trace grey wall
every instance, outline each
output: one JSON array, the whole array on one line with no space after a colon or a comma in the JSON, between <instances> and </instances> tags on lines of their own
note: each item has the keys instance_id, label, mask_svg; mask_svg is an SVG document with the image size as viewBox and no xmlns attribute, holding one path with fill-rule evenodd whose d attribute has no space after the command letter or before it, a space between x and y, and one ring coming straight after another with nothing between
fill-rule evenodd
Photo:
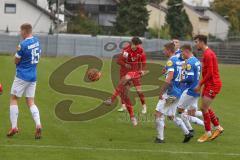
<instances>
[{"instance_id":1,"label":"grey wall","mask_svg":"<svg viewBox=\"0 0 240 160\"><path fill-rule=\"evenodd\" d=\"M79 35L61 34L59 35L36 35L40 40L42 47L43 55L50 56L70 56L89 55L93 55L99 57L111 57L119 53L124 45L129 41L130 41L131 37L120 37L100 36L94 37L87 35ZM227 63L240 64L240 42L228 43L211 42L209 45L216 53L220 62L223 63ZM165 60L163 53L161 51L165 43L169 42L168 40L152 39L143 39L143 46L146 52L149 59ZM16 52L16 47L21 40L19 36L15 35L4 34L0 34L0 54L7 53L12 53L12 54ZM182 40L181 44L189 43L193 45L193 42L183 42Z\"/></svg>"},{"instance_id":2,"label":"grey wall","mask_svg":"<svg viewBox=\"0 0 240 160\"><path fill-rule=\"evenodd\" d=\"M101 57L110 57L120 52L122 47L129 41L130 41L131 37L114 37L102 36L94 37L86 35L77 35L61 34L59 35L36 35L40 40L42 47L43 54L51 56L62 56L60 55L68 56L91 55L95 55ZM11 53L16 51L16 47L20 41L20 37L16 35L0 34L0 52ZM163 46L167 41L154 39L156 40L143 40L143 45L146 51L149 52L160 51Z\"/></svg>"}]
</instances>

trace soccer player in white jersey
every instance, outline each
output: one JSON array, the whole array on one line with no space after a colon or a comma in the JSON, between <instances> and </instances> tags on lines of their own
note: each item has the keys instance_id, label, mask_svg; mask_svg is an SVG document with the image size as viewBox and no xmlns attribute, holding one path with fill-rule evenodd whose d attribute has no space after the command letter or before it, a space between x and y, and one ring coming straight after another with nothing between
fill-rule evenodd
<instances>
[{"instance_id":1,"label":"soccer player in white jersey","mask_svg":"<svg viewBox=\"0 0 240 160\"><path fill-rule=\"evenodd\" d=\"M10 104L10 114L11 128L7 135L9 137L11 137L18 133L18 128L17 124L19 111L18 110L18 101L22 96L26 96L26 102L32 114L33 120L35 121L36 127L35 135L35 139L41 139L41 132L42 128L40 120L40 116L38 108L35 104L34 100L36 87L37 73L37 64L38 64L41 52L40 44L37 38L32 35L32 28L31 24L25 23L20 26L21 37L24 39L20 43L17 48L17 52L15 55L16 73L14 81L12 85L11 91Z\"/></svg>"}]
</instances>

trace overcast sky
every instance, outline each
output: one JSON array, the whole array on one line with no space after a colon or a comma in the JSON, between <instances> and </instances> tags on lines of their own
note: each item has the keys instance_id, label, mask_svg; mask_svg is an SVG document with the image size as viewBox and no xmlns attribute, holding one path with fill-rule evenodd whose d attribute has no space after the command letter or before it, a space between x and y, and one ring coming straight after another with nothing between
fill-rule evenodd
<instances>
[{"instance_id":1,"label":"overcast sky","mask_svg":"<svg viewBox=\"0 0 240 160\"><path fill-rule=\"evenodd\" d=\"M187 3L191 3L190 4L194 2L195 1L202 1L203 5L205 6L209 6L209 1L214 1L212 0L183 0Z\"/></svg>"}]
</instances>

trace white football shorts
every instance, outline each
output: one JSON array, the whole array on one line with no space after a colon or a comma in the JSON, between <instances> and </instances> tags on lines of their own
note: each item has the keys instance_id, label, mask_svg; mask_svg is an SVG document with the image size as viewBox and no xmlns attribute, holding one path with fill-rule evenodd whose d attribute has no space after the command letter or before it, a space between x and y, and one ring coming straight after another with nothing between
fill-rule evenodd
<instances>
[{"instance_id":1,"label":"white football shorts","mask_svg":"<svg viewBox=\"0 0 240 160\"><path fill-rule=\"evenodd\" d=\"M179 101L178 106L178 108L185 109L189 109L187 110L192 109L198 110L198 101L199 97L194 97L187 94L188 89L187 91L186 89L182 94Z\"/></svg>"},{"instance_id":2,"label":"white football shorts","mask_svg":"<svg viewBox=\"0 0 240 160\"><path fill-rule=\"evenodd\" d=\"M167 104L166 102L166 98L167 100L170 96L166 94L165 95L164 93L163 98L161 101L160 99L156 107L156 111L157 111L167 116L175 116L176 110L178 105L178 101L180 100L177 99L173 102L175 103Z\"/></svg>"},{"instance_id":3,"label":"white football shorts","mask_svg":"<svg viewBox=\"0 0 240 160\"><path fill-rule=\"evenodd\" d=\"M32 98L35 96L36 84L36 82L28 82L23 80L16 77L15 77L14 81L12 85L11 91L11 95L14 95L18 97L22 97L23 93L25 97Z\"/></svg>"}]
</instances>

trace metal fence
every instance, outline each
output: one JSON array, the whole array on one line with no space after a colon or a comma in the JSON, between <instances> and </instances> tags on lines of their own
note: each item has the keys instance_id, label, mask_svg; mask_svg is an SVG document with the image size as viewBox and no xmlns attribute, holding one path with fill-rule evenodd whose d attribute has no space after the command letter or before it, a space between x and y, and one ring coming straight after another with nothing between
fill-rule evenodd
<instances>
[{"instance_id":1,"label":"metal fence","mask_svg":"<svg viewBox=\"0 0 240 160\"><path fill-rule=\"evenodd\" d=\"M39 38L42 47L43 55L48 56L70 56L89 55L93 55L99 57L111 57L120 52L123 47L130 41L131 37L125 37L103 36L99 36L93 37L89 35L74 35L70 34L48 35L43 35L39 34L35 36ZM210 45L216 52L220 62L225 63L231 63L240 64L240 42L211 42ZM168 40L154 39L143 39L143 46L146 52L147 52L147 56L151 59L164 59L164 55L160 53L165 43L169 42ZM18 43L19 43L21 39L19 35L13 34L0 34L0 54L7 53L7 54L16 52L16 47ZM182 41L181 44L188 43L193 44L192 42Z\"/></svg>"}]
</instances>

